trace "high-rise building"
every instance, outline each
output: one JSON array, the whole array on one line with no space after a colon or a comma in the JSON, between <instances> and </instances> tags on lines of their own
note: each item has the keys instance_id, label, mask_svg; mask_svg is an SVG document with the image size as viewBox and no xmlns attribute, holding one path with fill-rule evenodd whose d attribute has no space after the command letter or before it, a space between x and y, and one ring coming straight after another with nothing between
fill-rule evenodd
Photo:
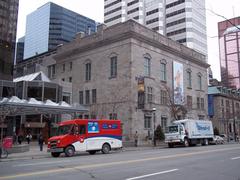
<instances>
[{"instance_id":1,"label":"high-rise building","mask_svg":"<svg viewBox=\"0 0 240 180\"><path fill-rule=\"evenodd\" d=\"M19 0L7 0L9 1L4 0L0 0L0 79L5 80L12 80L12 72L14 60L16 36L17 23L18 11Z\"/></svg>"},{"instance_id":2,"label":"high-rise building","mask_svg":"<svg viewBox=\"0 0 240 180\"><path fill-rule=\"evenodd\" d=\"M221 79L224 86L234 88L240 88L240 17L236 17L228 20L223 21L218 23L218 29L219 45L220 57L221 75Z\"/></svg>"},{"instance_id":3,"label":"high-rise building","mask_svg":"<svg viewBox=\"0 0 240 180\"><path fill-rule=\"evenodd\" d=\"M25 37L20 37L22 38L19 38L17 43L16 50L16 63L17 63L23 60L24 46L24 41Z\"/></svg>"},{"instance_id":4,"label":"high-rise building","mask_svg":"<svg viewBox=\"0 0 240 180\"><path fill-rule=\"evenodd\" d=\"M139 23L144 25L151 29L156 31L172 39L206 55L207 53L207 46L206 25L205 4L205 0L200 1L198 0L192 0L188 1L184 0L105 0L104 5L104 21L107 26L110 26L118 23L127 21L129 19L133 19Z\"/></svg>"},{"instance_id":5,"label":"high-rise building","mask_svg":"<svg viewBox=\"0 0 240 180\"><path fill-rule=\"evenodd\" d=\"M74 39L75 35L79 32L84 32L85 34L89 34L96 31L96 22L93 20L60 6L50 2L48 2L27 16L26 27L25 39L24 46L24 59L40 54L53 49L59 45L64 43L69 42Z\"/></svg>"}]
</instances>

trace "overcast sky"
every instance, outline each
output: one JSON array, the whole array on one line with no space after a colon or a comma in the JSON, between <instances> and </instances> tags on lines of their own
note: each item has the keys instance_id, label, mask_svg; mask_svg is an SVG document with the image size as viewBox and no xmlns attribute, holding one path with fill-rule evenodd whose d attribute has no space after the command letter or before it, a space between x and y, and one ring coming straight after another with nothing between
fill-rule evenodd
<instances>
[{"instance_id":1,"label":"overcast sky","mask_svg":"<svg viewBox=\"0 0 240 180\"><path fill-rule=\"evenodd\" d=\"M213 73L214 78L220 79L219 51L218 48L218 38L217 23L225 20L224 18L216 15L210 12L212 11L229 19L235 17L240 16L240 0L206 0L206 4L207 26L208 48L208 62L211 66ZM51 1L59 5L76 12L80 14L88 17L98 22L102 23L104 19L104 0L51 0ZM25 30L26 16L37 9L37 8L50 1L48 0L19 0L19 5L17 38L24 36Z\"/></svg>"}]
</instances>

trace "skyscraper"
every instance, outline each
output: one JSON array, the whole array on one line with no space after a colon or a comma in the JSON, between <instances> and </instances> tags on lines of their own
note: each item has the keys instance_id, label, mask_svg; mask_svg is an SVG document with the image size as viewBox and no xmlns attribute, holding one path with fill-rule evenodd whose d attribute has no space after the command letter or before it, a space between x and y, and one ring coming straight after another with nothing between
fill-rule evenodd
<instances>
[{"instance_id":1,"label":"skyscraper","mask_svg":"<svg viewBox=\"0 0 240 180\"><path fill-rule=\"evenodd\" d=\"M234 88L240 88L240 17L236 17L228 20L223 21L218 23L218 29L219 45L220 57L221 75L221 79L224 86Z\"/></svg>"},{"instance_id":2,"label":"skyscraper","mask_svg":"<svg viewBox=\"0 0 240 180\"><path fill-rule=\"evenodd\" d=\"M53 3L49 2L39 8L27 16L26 29L24 47L24 59L34 56L34 55L43 53L47 51L55 48L59 45L64 43L69 42L74 39L75 35L79 32L83 32L86 34L96 31L96 25L95 21L65 8Z\"/></svg>"},{"instance_id":3,"label":"skyscraper","mask_svg":"<svg viewBox=\"0 0 240 180\"><path fill-rule=\"evenodd\" d=\"M16 39L17 20L18 14L18 10L19 0L11 0L5 1L7 0L0 0L0 79L3 80L11 80L12 78L12 72L14 60L15 45Z\"/></svg>"},{"instance_id":4,"label":"skyscraper","mask_svg":"<svg viewBox=\"0 0 240 180\"><path fill-rule=\"evenodd\" d=\"M144 25L151 29L156 31L172 39L206 55L207 53L206 21L205 8L205 0L192 0L188 1L184 0L113 0L104 0L104 21L107 26L110 26L120 22L124 22L129 19L133 19L139 23Z\"/></svg>"}]
</instances>

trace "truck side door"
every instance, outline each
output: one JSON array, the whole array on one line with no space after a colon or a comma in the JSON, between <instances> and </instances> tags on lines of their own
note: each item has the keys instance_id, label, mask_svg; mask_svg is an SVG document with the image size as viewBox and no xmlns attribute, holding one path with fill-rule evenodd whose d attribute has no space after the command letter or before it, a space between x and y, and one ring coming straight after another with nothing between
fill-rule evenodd
<instances>
[{"instance_id":1,"label":"truck side door","mask_svg":"<svg viewBox=\"0 0 240 180\"><path fill-rule=\"evenodd\" d=\"M74 134L75 136L75 141L77 141L73 144L74 146L76 151L86 151L86 125L82 124L78 125L80 124L74 126L75 130Z\"/></svg>"}]
</instances>

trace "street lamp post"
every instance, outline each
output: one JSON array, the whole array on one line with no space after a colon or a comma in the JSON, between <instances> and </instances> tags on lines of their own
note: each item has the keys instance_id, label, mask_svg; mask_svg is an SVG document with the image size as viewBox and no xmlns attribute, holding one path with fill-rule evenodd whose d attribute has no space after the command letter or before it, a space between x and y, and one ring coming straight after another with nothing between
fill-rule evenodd
<instances>
[{"instance_id":1,"label":"street lamp post","mask_svg":"<svg viewBox=\"0 0 240 180\"><path fill-rule=\"evenodd\" d=\"M155 111L156 113L156 108L154 108L156 107L152 108L153 116L153 145L156 146L156 142L155 133L155 126L156 120L156 116Z\"/></svg>"}]
</instances>

